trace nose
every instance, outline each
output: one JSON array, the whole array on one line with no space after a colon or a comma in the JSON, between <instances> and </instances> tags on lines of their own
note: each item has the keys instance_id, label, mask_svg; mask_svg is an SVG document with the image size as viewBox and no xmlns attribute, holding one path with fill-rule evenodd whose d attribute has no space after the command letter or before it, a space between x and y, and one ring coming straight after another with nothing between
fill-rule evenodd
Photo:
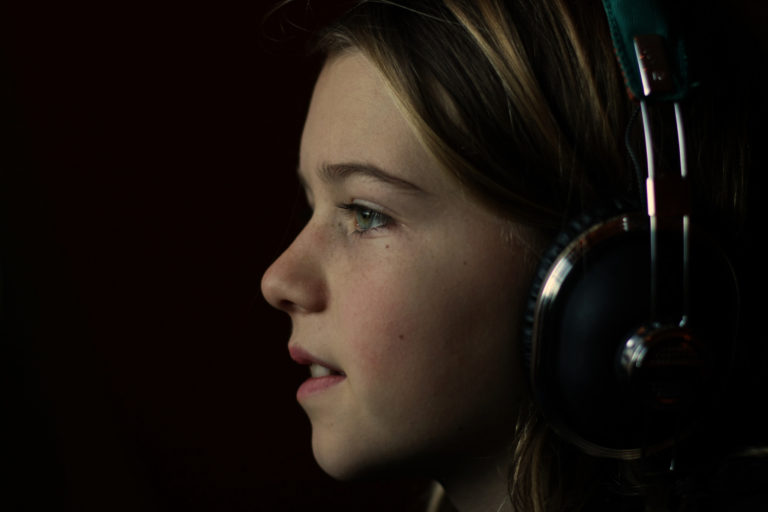
<instances>
[{"instance_id":1,"label":"nose","mask_svg":"<svg viewBox=\"0 0 768 512\"><path fill-rule=\"evenodd\" d=\"M311 224L306 226L293 242L266 271L262 278L261 285L261 291L266 300L274 307L290 314L302 312L307 313L322 311L325 307L327 294L323 272L321 250L322 245L318 235L311 230Z\"/></svg>"}]
</instances>

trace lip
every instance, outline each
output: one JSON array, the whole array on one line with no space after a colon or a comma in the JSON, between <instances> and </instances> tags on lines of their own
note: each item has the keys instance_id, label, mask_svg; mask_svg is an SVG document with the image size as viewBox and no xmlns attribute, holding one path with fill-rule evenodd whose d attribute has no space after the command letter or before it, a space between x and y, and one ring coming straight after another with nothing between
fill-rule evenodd
<instances>
[{"instance_id":1,"label":"lip","mask_svg":"<svg viewBox=\"0 0 768 512\"><path fill-rule=\"evenodd\" d=\"M297 346L289 346L290 357L296 362L301 365L308 365L317 364L327 368L337 373L343 374L345 372L329 363L318 358L302 348Z\"/></svg>"},{"instance_id":2,"label":"lip","mask_svg":"<svg viewBox=\"0 0 768 512\"><path fill-rule=\"evenodd\" d=\"M290 357L299 364L308 366L314 364L322 366L338 374L334 374L320 377L310 377L299 386L296 396L299 402L309 397L325 390L346 379L346 375L338 368L320 359L303 349L297 346L289 346Z\"/></svg>"}]
</instances>

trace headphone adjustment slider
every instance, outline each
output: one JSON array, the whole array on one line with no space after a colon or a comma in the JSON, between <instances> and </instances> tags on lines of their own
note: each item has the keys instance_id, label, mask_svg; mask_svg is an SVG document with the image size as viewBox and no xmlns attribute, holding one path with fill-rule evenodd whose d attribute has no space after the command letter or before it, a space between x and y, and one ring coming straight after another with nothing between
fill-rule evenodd
<instances>
[{"instance_id":1,"label":"headphone adjustment slider","mask_svg":"<svg viewBox=\"0 0 768 512\"><path fill-rule=\"evenodd\" d=\"M678 175L660 175L653 178L647 178L646 182L648 215L652 217L682 217L686 215L690 215L691 207L690 188L687 180Z\"/></svg>"}]
</instances>

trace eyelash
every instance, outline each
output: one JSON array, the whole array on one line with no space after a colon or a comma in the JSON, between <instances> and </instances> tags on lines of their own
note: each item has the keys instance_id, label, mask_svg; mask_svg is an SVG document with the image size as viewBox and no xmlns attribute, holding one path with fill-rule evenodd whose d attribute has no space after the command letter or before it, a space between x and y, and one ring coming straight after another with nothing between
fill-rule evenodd
<instances>
[{"instance_id":1,"label":"eyelash","mask_svg":"<svg viewBox=\"0 0 768 512\"><path fill-rule=\"evenodd\" d=\"M354 203L339 204L338 207L345 211L351 216L355 226L354 234L361 236L371 232L389 227L392 222L392 218L381 212L370 207ZM371 222L379 224L372 227L364 228L360 226L359 215L368 215Z\"/></svg>"}]
</instances>

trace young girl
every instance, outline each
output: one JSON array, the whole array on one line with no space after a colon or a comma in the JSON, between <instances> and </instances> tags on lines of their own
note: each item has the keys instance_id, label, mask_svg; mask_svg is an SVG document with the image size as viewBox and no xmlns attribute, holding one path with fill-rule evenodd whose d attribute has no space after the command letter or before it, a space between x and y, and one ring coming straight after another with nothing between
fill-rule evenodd
<instances>
[{"instance_id":1,"label":"young girl","mask_svg":"<svg viewBox=\"0 0 768 512\"><path fill-rule=\"evenodd\" d=\"M611 457L566 441L532 393L529 382L529 302L539 296L537 270L554 236L574 218L617 207L646 213L644 143L637 103L627 95L602 3L559 0L420 1L411 2L363 1L321 32L316 46L327 58L316 83L301 142L298 173L313 215L296 239L263 276L262 290L269 303L290 315L293 327L288 347L293 360L309 367L310 377L296 393L312 424L312 448L318 464L330 475L341 480L382 473L410 474L435 478L458 511L620 509L642 502L660 508L701 504L695 484L681 489L682 478L669 477L645 456ZM754 107L745 91L750 85L732 79L740 69L731 69L727 81L692 52L690 60L700 82L682 108L687 117L692 218L730 250L740 276L749 227L747 194L753 129L745 112ZM713 60L738 45L732 37L709 47L697 30L710 31L714 27L690 19L684 28L695 49ZM677 161L673 121L661 117L652 125L658 138L655 159L664 163ZM711 442L711 457L701 457L701 468L725 451ZM705 427L690 439L707 438ZM724 426L713 418L712 429Z\"/></svg>"}]
</instances>

